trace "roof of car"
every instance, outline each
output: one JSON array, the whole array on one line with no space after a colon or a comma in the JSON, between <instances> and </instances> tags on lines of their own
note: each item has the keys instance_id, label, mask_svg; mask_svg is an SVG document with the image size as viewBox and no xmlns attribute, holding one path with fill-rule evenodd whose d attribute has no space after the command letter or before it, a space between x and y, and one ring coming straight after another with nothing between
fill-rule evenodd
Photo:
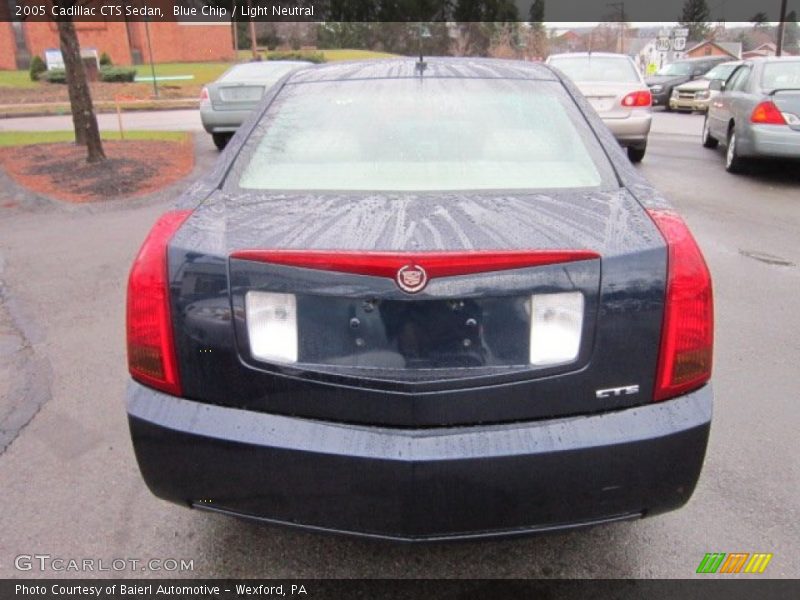
<instances>
[{"instance_id":1,"label":"roof of car","mask_svg":"<svg viewBox=\"0 0 800 600\"><path fill-rule=\"evenodd\" d=\"M781 62L793 62L800 61L800 56L766 56L764 57L758 57L748 58L746 62L758 63Z\"/></svg>"},{"instance_id":2,"label":"roof of car","mask_svg":"<svg viewBox=\"0 0 800 600\"><path fill-rule=\"evenodd\" d=\"M518 79L559 80L558 76L548 67L541 63L507 60L479 58L426 57L423 77L430 78ZM371 79L411 78L421 76L417 66L418 58L409 58L386 59L340 62L320 65L298 71L292 74L289 81L293 83L300 83L321 81Z\"/></svg>"},{"instance_id":3,"label":"roof of car","mask_svg":"<svg viewBox=\"0 0 800 600\"><path fill-rule=\"evenodd\" d=\"M628 55L624 54L607 52L574 52L572 53L564 53L552 54L547 58L580 57L606 57L626 59L631 59Z\"/></svg>"},{"instance_id":4,"label":"roof of car","mask_svg":"<svg viewBox=\"0 0 800 600\"><path fill-rule=\"evenodd\" d=\"M720 56L704 56L702 57L684 58L673 61L677 63L680 62L719 62L730 62L732 57Z\"/></svg>"}]
</instances>

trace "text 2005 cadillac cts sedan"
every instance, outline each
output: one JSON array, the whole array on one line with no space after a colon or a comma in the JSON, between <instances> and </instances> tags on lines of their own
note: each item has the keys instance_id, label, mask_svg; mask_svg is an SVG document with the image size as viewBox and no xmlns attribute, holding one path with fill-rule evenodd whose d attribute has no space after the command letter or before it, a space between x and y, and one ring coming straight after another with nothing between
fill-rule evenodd
<instances>
[{"instance_id":1,"label":"text 2005 cadillac cts sedan","mask_svg":"<svg viewBox=\"0 0 800 600\"><path fill-rule=\"evenodd\" d=\"M153 227L132 267L128 290L127 329L130 374L127 407L133 443L143 477L155 495L180 504L275 523L400 540L435 540L544 531L642 517L678 508L690 498L701 470L711 422L712 295L709 271L689 230L663 197L637 174L615 140L573 86L544 65L502 61L428 58L340 64L296 70L273 87L221 156L214 171L188 190Z\"/></svg>"}]
</instances>

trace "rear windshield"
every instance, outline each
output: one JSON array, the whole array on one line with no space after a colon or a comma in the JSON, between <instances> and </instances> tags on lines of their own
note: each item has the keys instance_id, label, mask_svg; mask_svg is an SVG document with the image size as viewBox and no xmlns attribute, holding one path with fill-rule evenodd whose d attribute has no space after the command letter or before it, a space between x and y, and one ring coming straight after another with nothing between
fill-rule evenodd
<instances>
[{"instance_id":1,"label":"rear windshield","mask_svg":"<svg viewBox=\"0 0 800 600\"><path fill-rule=\"evenodd\" d=\"M732 74L733 70L737 68L739 64L722 64L713 68L702 77L711 80L721 80L725 81Z\"/></svg>"},{"instance_id":2,"label":"rear windshield","mask_svg":"<svg viewBox=\"0 0 800 600\"><path fill-rule=\"evenodd\" d=\"M800 89L800 61L789 61L785 62L779 62L769 63L764 66L761 82L762 89L770 90L779 89Z\"/></svg>"},{"instance_id":3,"label":"rear windshield","mask_svg":"<svg viewBox=\"0 0 800 600\"><path fill-rule=\"evenodd\" d=\"M692 71L692 65L689 63L684 63L677 62L666 65L657 71L656 75L663 76L680 76L689 75Z\"/></svg>"},{"instance_id":4,"label":"rear windshield","mask_svg":"<svg viewBox=\"0 0 800 600\"><path fill-rule=\"evenodd\" d=\"M276 62L259 62L245 63L234 66L221 76L218 81L223 82L252 81L262 81L275 82L289 72L307 65L305 63L297 62Z\"/></svg>"},{"instance_id":5,"label":"rear windshield","mask_svg":"<svg viewBox=\"0 0 800 600\"><path fill-rule=\"evenodd\" d=\"M561 70L571 79L576 82L617 82L634 83L639 81L639 76L633 64L627 58L597 57L587 57L559 57L550 59L549 64Z\"/></svg>"},{"instance_id":6,"label":"rear windshield","mask_svg":"<svg viewBox=\"0 0 800 600\"><path fill-rule=\"evenodd\" d=\"M575 104L559 82L520 80L448 78L404 78L336 81L286 85L253 131L231 172L230 185L249 190L426 191L451 190L581 188L613 187L617 180L599 144Z\"/></svg>"}]
</instances>

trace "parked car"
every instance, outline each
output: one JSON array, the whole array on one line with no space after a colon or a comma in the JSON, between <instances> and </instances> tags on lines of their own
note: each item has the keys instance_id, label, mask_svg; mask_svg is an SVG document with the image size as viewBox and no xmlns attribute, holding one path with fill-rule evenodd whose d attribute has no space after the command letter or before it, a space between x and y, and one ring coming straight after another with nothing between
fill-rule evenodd
<instances>
[{"instance_id":1,"label":"parked car","mask_svg":"<svg viewBox=\"0 0 800 600\"><path fill-rule=\"evenodd\" d=\"M718 64L729 61L730 57L715 56L680 60L665 65L653 75L644 79L652 92L654 106L664 106L667 111L672 110L669 101L672 95L672 90L677 86L701 77Z\"/></svg>"},{"instance_id":2,"label":"parked car","mask_svg":"<svg viewBox=\"0 0 800 600\"><path fill-rule=\"evenodd\" d=\"M214 82L204 87L201 92L200 111L201 121L206 132L210 133L217 148L222 150L235 132L249 115L259 104L266 90L289 72L313 64L305 61L258 61L234 65Z\"/></svg>"},{"instance_id":3,"label":"parked car","mask_svg":"<svg viewBox=\"0 0 800 600\"><path fill-rule=\"evenodd\" d=\"M212 172L190 187L155 224L133 264L128 283L127 342L130 375L126 405L133 444L143 478L156 495L181 505L268 522L389 539L430 540L511 535L634 519L678 508L690 499L701 470L711 422L712 296L710 274L690 231L663 196L639 175L607 128L573 84L548 66L529 62L425 57L324 65L295 72L271 89Z\"/></svg>"},{"instance_id":4,"label":"parked car","mask_svg":"<svg viewBox=\"0 0 800 600\"><path fill-rule=\"evenodd\" d=\"M725 166L729 172L738 173L746 169L747 163L751 158L800 158L800 57L772 57L748 60L738 67L725 82L712 81L711 89L721 92L711 104L705 119L702 136L702 144L708 148L716 148L721 140L726 146Z\"/></svg>"},{"instance_id":5,"label":"parked car","mask_svg":"<svg viewBox=\"0 0 800 600\"><path fill-rule=\"evenodd\" d=\"M695 112L706 112L711 100L718 92L710 89L710 83L714 80L725 81L737 66L741 64L741 61L732 61L719 64L713 68L707 73L698 79L676 86L673 90L669 102L671 109L676 110Z\"/></svg>"},{"instance_id":6,"label":"parked car","mask_svg":"<svg viewBox=\"0 0 800 600\"><path fill-rule=\"evenodd\" d=\"M573 53L552 55L546 61L549 65L559 69L570 78L584 95L621 144L626 147L629 158L632 162L640 162L645 155L652 117L651 110L652 98L647 86L633 61L627 55L606 53Z\"/></svg>"}]
</instances>

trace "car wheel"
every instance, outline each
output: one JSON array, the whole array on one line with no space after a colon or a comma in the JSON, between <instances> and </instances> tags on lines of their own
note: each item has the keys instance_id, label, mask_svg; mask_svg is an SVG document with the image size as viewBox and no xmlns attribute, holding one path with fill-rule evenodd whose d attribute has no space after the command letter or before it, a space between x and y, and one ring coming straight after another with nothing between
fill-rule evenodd
<instances>
[{"instance_id":1,"label":"car wheel","mask_svg":"<svg viewBox=\"0 0 800 600\"><path fill-rule=\"evenodd\" d=\"M212 138L215 145L220 151L224 149L231 138L233 134L229 133L212 133Z\"/></svg>"},{"instance_id":2,"label":"car wheel","mask_svg":"<svg viewBox=\"0 0 800 600\"><path fill-rule=\"evenodd\" d=\"M732 128L729 135L726 153L726 170L731 173L741 173L744 169L744 160L738 155L736 128Z\"/></svg>"},{"instance_id":3,"label":"car wheel","mask_svg":"<svg viewBox=\"0 0 800 600\"><path fill-rule=\"evenodd\" d=\"M706 115L703 126L702 137L702 145L706 148L713 149L718 147L719 141L710 134L710 127L709 122L708 115Z\"/></svg>"},{"instance_id":4,"label":"car wheel","mask_svg":"<svg viewBox=\"0 0 800 600\"><path fill-rule=\"evenodd\" d=\"M633 163L638 163L642 161L645 155L646 151L646 145L639 147L628 147L627 152L629 160Z\"/></svg>"}]
</instances>

